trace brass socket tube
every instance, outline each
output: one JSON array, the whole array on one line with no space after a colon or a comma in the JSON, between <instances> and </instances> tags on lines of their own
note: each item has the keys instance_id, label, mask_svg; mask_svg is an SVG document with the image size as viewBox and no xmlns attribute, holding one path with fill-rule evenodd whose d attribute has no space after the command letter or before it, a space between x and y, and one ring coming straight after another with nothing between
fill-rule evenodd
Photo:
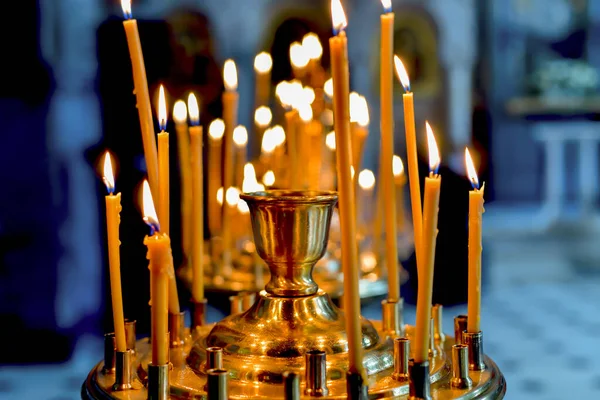
<instances>
[{"instance_id":1,"label":"brass socket tube","mask_svg":"<svg viewBox=\"0 0 600 400\"><path fill-rule=\"evenodd\" d=\"M467 328L467 321L468 317L465 315L459 315L454 318L454 328L455 340L455 344L462 344L463 342L463 338L462 340L463 333Z\"/></svg>"},{"instance_id":2,"label":"brass socket tube","mask_svg":"<svg viewBox=\"0 0 600 400\"><path fill-rule=\"evenodd\" d=\"M169 381L169 364L159 365L154 365L150 363L148 365L148 380L147 384L148 396L148 400L168 400L170 388Z\"/></svg>"},{"instance_id":3,"label":"brass socket tube","mask_svg":"<svg viewBox=\"0 0 600 400\"><path fill-rule=\"evenodd\" d=\"M396 380L400 381L404 381L408 379L408 368L410 348L410 340L405 337L400 338L395 338L394 341L393 353L394 359L394 371L392 377Z\"/></svg>"},{"instance_id":4,"label":"brass socket tube","mask_svg":"<svg viewBox=\"0 0 600 400\"><path fill-rule=\"evenodd\" d=\"M409 400L431 400L430 387L430 368L429 361L426 361L419 363L414 362L414 358L409 361Z\"/></svg>"},{"instance_id":5,"label":"brass socket tube","mask_svg":"<svg viewBox=\"0 0 600 400\"><path fill-rule=\"evenodd\" d=\"M462 344L456 344L452 346L452 370L451 387L458 389L469 389L472 385L472 381L469 376L468 347Z\"/></svg>"},{"instance_id":6,"label":"brass socket tube","mask_svg":"<svg viewBox=\"0 0 600 400\"><path fill-rule=\"evenodd\" d=\"M102 371L106 374L111 374L115 372L116 343L115 334L113 333L106 333L104 336L104 365Z\"/></svg>"},{"instance_id":7,"label":"brass socket tube","mask_svg":"<svg viewBox=\"0 0 600 400\"><path fill-rule=\"evenodd\" d=\"M319 397L326 396L329 392L327 385L327 381L326 352L319 350L313 350L306 353L306 383L305 394L310 396Z\"/></svg>"},{"instance_id":8,"label":"brass socket tube","mask_svg":"<svg viewBox=\"0 0 600 400\"><path fill-rule=\"evenodd\" d=\"M227 370L221 369L212 369L207 371L207 386L208 400L228 400L228 374Z\"/></svg>"},{"instance_id":9,"label":"brass socket tube","mask_svg":"<svg viewBox=\"0 0 600 400\"><path fill-rule=\"evenodd\" d=\"M443 331L443 306L440 304L436 304L432 306L432 314L434 321L434 338L436 342L440 343L444 342L445 338Z\"/></svg>"},{"instance_id":10,"label":"brass socket tube","mask_svg":"<svg viewBox=\"0 0 600 400\"><path fill-rule=\"evenodd\" d=\"M436 356L438 352L437 351L436 344L434 336L434 329L435 331L434 324L434 320L432 317L430 320L430 325L429 346L429 351L428 353L430 358L432 358Z\"/></svg>"},{"instance_id":11,"label":"brass socket tube","mask_svg":"<svg viewBox=\"0 0 600 400\"><path fill-rule=\"evenodd\" d=\"M301 396L300 391L300 379L299 375L293 372L283 372L284 386L284 400L300 400Z\"/></svg>"},{"instance_id":12,"label":"brass socket tube","mask_svg":"<svg viewBox=\"0 0 600 400\"><path fill-rule=\"evenodd\" d=\"M131 363L132 351L128 350L124 352L116 351L115 355L115 383L113 386L113 390L117 391L121 391L128 390L132 389L132 378Z\"/></svg>"},{"instance_id":13,"label":"brass socket tube","mask_svg":"<svg viewBox=\"0 0 600 400\"><path fill-rule=\"evenodd\" d=\"M185 312L180 312L176 314L169 313L169 321L170 343L170 348L174 348L183 347L185 340Z\"/></svg>"},{"instance_id":14,"label":"brass socket tube","mask_svg":"<svg viewBox=\"0 0 600 400\"><path fill-rule=\"evenodd\" d=\"M208 347L206 350L206 370L217 369L223 369L223 349L220 347Z\"/></svg>"},{"instance_id":15,"label":"brass socket tube","mask_svg":"<svg viewBox=\"0 0 600 400\"><path fill-rule=\"evenodd\" d=\"M125 319L125 334L126 340L127 350L131 350L135 354L136 352L136 344L137 340L136 335L136 320L131 320Z\"/></svg>"},{"instance_id":16,"label":"brass socket tube","mask_svg":"<svg viewBox=\"0 0 600 400\"><path fill-rule=\"evenodd\" d=\"M352 372L346 372L346 383L347 395L349 400L368 400L368 388L364 381L360 373Z\"/></svg>"},{"instance_id":17,"label":"brass socket tube","mask_svg":"<svg viewBox=\"0 0 600 400\"><path fill-rule=\"evenodd\" d=\"M483 371L486 367L484 362L483 341L483 335L482 331L472 333L465 331L463 333L463 342L468 348L469 369L475 371Z\"/></svg>"},{"instance_id":18,"label":"brass socket tube","mask_svg":"<svg viewBox=\"0 0 600 400\"><path fill-rule=\"evenodd\" d=\"M206 313L207 301L206 299L202 299L201 301L197 302L192 300L191 304L192 314L192 323L191 321L192 331L199 327L206 325L205 317Z\"/></svg>"},{"instance_id":19,"label":"brass socket tube","mask_svg":"<svg viewBox=\"0 0 600 400\"><path fill-rule=\"evenodd\" d=\"M403 299L401 298L395 301L386 299L381 302L382 310L382 324L385 335L392 338L403 336Z\"/></svg>"}]
</instances>

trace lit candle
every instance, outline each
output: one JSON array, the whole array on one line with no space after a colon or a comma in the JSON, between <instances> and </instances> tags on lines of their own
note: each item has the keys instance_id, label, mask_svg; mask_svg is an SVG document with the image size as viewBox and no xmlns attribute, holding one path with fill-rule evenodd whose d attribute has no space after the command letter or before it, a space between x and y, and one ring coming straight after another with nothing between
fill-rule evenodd
<instances>
[{"instance_id":1,"label":"lit candle","mask_svg":"<svg viewBox=\"0 0 600 400\"><path fill-rule=\"evenodd\" d=\"M276 147L276 142L271 129L268 129L264 132L261 144L261 153L260 160L265 169L272 168L272 159L274 151Z\"/></svg>"},{"instance_id":2,"label":"lit candle","mask_svg":"<svg viewBox=\"0 0 600 400\"><path fill-rule=\"evenodd\" d=\"M258 143L262 143L263 136L266 129L271 124L272 118L272 114L271 109L267 106L261 106L256 109L254 114L255 132L255 137Z\"/></svg>"},{"instance_id":3,"label":"lit candle","mask_svg":"<svg viewBox=\"0 0 600 400\"><path fill-rule=\"evenodd\" d=\"M409 183L414 235L415 253L418 269L421 265L420 256L420 250L422 246L423 236L421 198L418 165L418 160L415 129L414 106L413 94L410 87L410 81L406 71L400 59L394 55L394 60L397 74L402 85L405 91L403 95L404 115L407 155Z\"/></svg>"},{"instance_id":4,"label":"lit candle","mask_svg":"<svg viewBox=\"0 0 600 400\"><path fill-rule=\"evenodd\" d=\"M306 127L305 132L308 138L309 172L309 189L314 190L319 190L321 181L321 176L324 142L322 132L323 125L317 120L313 119Z\"/></svg>"},{"instance_id":5,"label":"lit candle","mask_svg":"<svg viewBox=\"0 0 600 400\"><path fill-rule=\"evenodd\" d=\"M132 19L131 4L131 0L121 0L122 7L125 19L123 23L127 39L128 47L131 60L136 100L142 135L142 139L148 177L152 192L158 199L158 170L157 151L152 112L145 68L141 44L136 20Z\"/></svg>"},{"instance_id":6,"label":"lit candle","mask_svg":"<svg viewBox=\"0 0 600 400\"><path fill-rule=\"evenodd\" d=\"M255 96L256 106L262 106L268 103L269 95L270 95L271 73L273 63L271 55L266 52L261 52L254 58L254 65L256 84L256 91Z\"/></svg>"},{"instance_id":7,"label":"lit candle","mask_svg":"<svg viewBox=\"0 0 600 400\"><path fill-rule=\"evenodd\" d=\"M268 170L264 175L262 180L264 185L268 188L272 187L275 183L275 176L273 171L272 170Z\"/></svg>"},{"instance_id":8,"label":"lit candle","mask_svg":"<svg viewBox=\"0 0 600 400\"><path fill-rule=\"evenodd\" d=\"M238 82L236 65L232 59L225 60L223 76L226 90L223 94L223 117L225 124L224 151L223 185L226 193L229 188L233 186L234 172L233 135L233 131L237 123L238 103L239 97L237 91ZM222 223L221 227L222 235L222 266L230 267L232 262L231 255L231 228L230 224L231 216L227 207L222 207Z\"/></svg>"},{"instance_id":9,"label":"lit candle","mask_svg":"<svg viewBox=\"0 0 600 400\"><path fill-rule=\"evenodd\" d=\"M399 156L395 155L393 157L393 173L395 182L396 194L396 215L397 227L399 231L403 231L405 223L404 208L404 188L406 184L406 177L404 171L404 166L402 160Z\"/></svg>"},{"instance_id":10,"label":"lit candle","mask_svg":"<svg viewBox=\"0 0 600 400\"><path fill-rule=\"evenodd\" d=\"M178 147L181 188L181 221L183 252L185 261L188 261L190 254L191 237L190 222L191 210L192 204L190 160L189 137L187 119L187 107L184 101L179 100L174 104L173 114L176 130Z\"/></svg>"},{"instance_id":11,"label":"lit candle","mask_svg":"<svg viewBox=\"0 0 600 400\"><path fill-rule=\"evenodd\" d=\"M236 186L241 186L243 182L244 176L244 165L246 164L247 156L247 150L248 134L246 129L243 125L239 125L234 129L233 136L233 140L235 147L235 177L234 181Z\"/></svg>"},{"instance_id":12,"label":"lit candle","mask_svg":"<svg viewBox=\"0 0 600 400\"><path fill-rule=\"evenodd\" d=\"M211 236L216 236L219 234L221 225L221 208L216 201L217 190L223 185L222 180L222 141L225 130L225 125L222 119L214 119L209 126L208 138L209 136L208 163L208 218L209 228Z\"/></svg>"},{"instance_id":13,"label":"lit candle","mask_svg":"<svg viewBox=\"0 0 600 400\"><path fill-rule=\"evenodd\" d=\"M480 190L478 176L471 157L467 148L465 150L465 159L468 176L473 188L469 193L469 214L468 255L468 314L467 331L470 333L476 333L480 331L481 296L481 265L482 243L482 215L484 211L484 195L485 183Z\"/></svg>"},{"instance_id":14,"label":"lit candle","mask_svg":"<svg viewBox=\"0 0 600 400\"><path fill-rule=\"evenodd\" d=\"M300 42L293 42L290 46L289 51L289 55L292 68L294 75L297 79L303 79L306 74L306 70L310 59L306 51Z\"/></svg>"},{"instance_id":15,"label":"lit candle","mask_svg":"<svg viewBox=\"0 0 600 400\"><path fill-rule=\"evenodd\" d=\"M368 106L365 98L354 92L350 94L350 116L352 135L352 162L354 167L358 169L361 165L362 156L365 142L368 135L368 127L370 120Z\"/></svg>"},{"instance_id":16,"label":"lit candle","mask_svg":"<svg viewBox=\"0 0 600 400\"><path fill-rule=\"evenodd\" d=\"M359 223L365 227L369 225L372 221L372 209L374 188L376 181L374 173L371 170L365 169L358 174L358 178L357 180L360 193L357 206L361 210Z\"/></svg>"},{"instance_id":17,"label":"lit candle","mask_svg":"<svg viewBox=\"0 0 600 400\"><path fill-rule=\"evenodd\" d=\"M342 238L342 265L344 277L344 306L348 347L349 372L360 374L364 383L366 380L366 373L362 363L363 355L360 316L360 300L358 284L359 277L358 260L358 252L356 240L356 222L354 216L354 197L351 173L351 137L349 115L349 76L347 46L347 38L344 30L347 24L343 8L339 0L331 0L332 19L335 35L330 40L331 64L333 81L334 115L336 142L337 168L339 195L339 209Z\"/></svg>"},{"instance_id":18,"label":"lit candle","mask_svg":"<svg viewBox=\"0 0 600 400\"><path fill-rule=\"evenodd\" d=\"M192 298L194 302L199 303L203 301L204 297L204 274L203 265L204 243L204 213L203 206L204 202L203 185L203 165L202 154L203 132L200 123L199 107L195 96L192 92L188 98L188 107L190 119L190 155L192 203L192 217L191 221L192 241L192 251L191 255L192 267Z\"/></svg>"},{"instance_id":19,"label":"lit candle","mask_svg":"<svg viewBox=\"0 0 600 400\"><path fill-rule=\"evenodd\" d=\"M429 153L430 174L425 180L423 219L423 235L422 262L418 270L418 293L416 313L416 324L414 338L414 356L415 362L423 362L428 360L430 327L435 257L439 202L441 183L441 177L437 173L440 163L440 158L434 135L428 123L426 125Z\"/></svg>"},{"instance_id":20,"label":"lit candle","mask_svg":"<svg viewBox=\"0 0 600 400\"><path fill-rule=\"evenodd\" d=\"M145 237L144 242L148 249L149 268L151 275L150 283L151 307L151 361L153 365L166 365L168 361L168 291L169 271L172 261L170 242L169 236L161 232L148 183L144 180L143 187L143 207L144 221L151 227L151 235Z\"/></svg>"},{"instance_id":21,"label":"lit candle","mask_svg":"<svg viewBox=\"0 0 600 400\"><path fill-rule=\"evenodd\" d=\"M321 66L321 58L324 51L319 38L316 34L311 32L305 35L302 41L302 45L309 58L310 85L315 88L322 89L324 81L324 72Z\"/></svg>"},{"instance_id":22,"label":"lit candle","mask_svg":"<svg viewBox=\"0 0 600 400\"><path fill-rule=\"evenodd\" d=\"M158 154L159 176L159 190L158 213L162 231L168 235L170 232L170 219L169 210L170 204L169 193L170 189L169 170L169 133L165 131L167 123L166 104L164 89L163 85L160 85L158 103L158 117L160 132L158 135Z\"/></svg>"},{"instance_id":23,"label":"lit candle","mask_svg":"<svg viewBox=\"0 0 600 400\"><path fill-rule=\"evenodd\" d=\"M114 195L115 184L110 155L107 150L104 159L104 173L103 180L107 188L108 194L105 198L106 208L106 212L109 266L113 319L116 343L116 350L124 353L127 349L126 344L121 282L120 259L120 245L119 232L121 204L121 193Z\"/></svg>"},{"instance_id":24,"label":"lit candle","mask_svg":"<svg viewBox=\"0 0 600 400\"><path fill-rule=\"evenodd\" d=\"M324 86L324 92L326 96L330 99L333 99L333 78L329 78L329 79L325 81Z\"/></svg>"}]
</instances>

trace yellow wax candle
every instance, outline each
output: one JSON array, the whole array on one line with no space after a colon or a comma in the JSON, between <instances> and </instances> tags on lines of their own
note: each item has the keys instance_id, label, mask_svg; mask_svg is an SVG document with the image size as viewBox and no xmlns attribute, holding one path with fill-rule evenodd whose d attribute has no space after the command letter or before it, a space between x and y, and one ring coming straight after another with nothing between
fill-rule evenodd
<instances>
[{"instance_id":1,"label":"yellow wax candle","mask_svg":"<svg viewBox=\"0 0 600 400\"><path fill-rule=\"evenodd\" d=\"M203 206L204 202L203 187L203 172L202 149L203 136L202 127L199 125L200 121L199 108L196 98L192 92L188 99L188 106L190 117L190 163L192 179L192 242L192 251L191 255L192 267L192 298L195 303L201 302L204 298L204 272L203 268L204 238L204 213Z\"/></svg>"},{"instance_id":2,"label":"yellow wax candle","mask_svg":"<svg viewBox=\"0 0 600 400\"><path fill-rule=\"evenodd\" d=\"M225 130L225 125L222 119L214 119L209 126L208 141L208 189L208 225L211 236L216 236L220 234L221 224L221 207L217 201L217 192L219 188L223 186L222 177L222 143Z\"/></svg>"},{"instance_id":3,"label":"yellow wax candle","mask_svg":"<svg viewBox=\"0 0 600 400\"><path fill-rule=\"evenodd\" d=\"M260 161L266 171L272 167L272 160L273 154L275 150L276 144L274 138L272 134L272 130L270 128L266 129L263 135L261 143L261 150Z\"/></svg>"},{"instance_id":4,"label":"yellow wax candle","mask_svg":"<svg viewBox=\"0 0 600 400\"><path fill-rule=\"evenodd\" d=\"M187 121L187 108L184 101L179 100L174 104L173 116L175 123L177 138L179 161L180 176L181 196L181 211L182 247L185 262L189 259L190 255L191 236L190 223L191 209L192 205L191 200L191 179L189 145L189 137Z\"/></svg>"},{"instance_id":5,"label":"yellow wax candle","mask_svg":"<svg viewBox=\"0 0 600 400\"><path fill-rule=\"evenodd\" d=\"M321 58L323 53L323 49L319 37L314 33L312 32L305 35L302 41L302 45L310 60L309 65L310 81L310 85L315 88L320 89L322 88L324 81L323 77L324 73L321 63ZM322 103L317 106L322 107Z\"/></svg>"},{"instance_id":6,"label":"yellow wax candle","mask_svg":"<svg viewBox=\"0 0 600 400\"><path fill-rule=\"evenodd\" d=\"M270 54L266 52L260 52L255 58L254 65L256 83L255 100L255 105L258 107L266 105L269 99L271 83L272 58Z\"/></svg>"},{"instance_id":7,"label":"yellow wax candle","mask_svg":"<svg viewBox=\"0 0 600 400\"><path fill-rule=\"evenodd\" d=\"M106 208L107 235L111 292L113 319L116 343L116 351L123 352L127 350L126 344L123 307L121 282L120 259L120 245L119 232L121 204L121 193L114 195L114 190L115 184L110 155L107 151L104 160L104 175L103 180L109 193L105 198Z\"/></svg>"},{"instance_id":8,"label":"yellow wax candle","mask_svg":"<svg viewBox=\"0 0 600 400\"><path fill-rule=\"evenodd\" d=\"M330 52L333 81L334 105L334 117L335 127L340 223L342 235L342 266L344 277L344 285L343 308L345 312L346 331L348 343L349 372L360 374L366 383L366 372L362 363L363 357L360 311L358 252L356 237L356 224L354 208L354 193L351 174L351 146L349 112L349 73L346 35L344 30L347 24L343 8L339 0L331 0L331 7L333 26L337 34L330 39Z\"/></svg>"},{"instance_id":9,"label":"yellow wax candle","mask_svg":"<svg viewBox=\"0 0 600 400\"><path fill-rule=\"evenodd\" d=\"M395 182L396 194L396 215L397 227L398 231L402 232L405 227L404 202L404 190L406 183L406 177L404 171L404 166L400 157L395 155L393 157L393 173Z\"/></svg>"},{"instance_id":10,"label":"yellow wax candle","mask_svg":"<svg viewBox=\"0 0 600 400\"><path fill-rule=\"evenodd\" d=\"M416 140L413 95L410 88L410 82L406 71L400 59L395 55L394 60L397 74L406 93L403 96L405 130L407 151L408 169L409 183L413 221L415 252L418 269L422 263L419 261L421 245L423 238L421 198L418 165L418 160Z\"/></svg>"},{"instance_id":11,"label":"yellow wax candle","mask_svg":"<svg viewBox=\"0 0 600 400\"><path fill-rule=\"evenodd\" d=\"M299 166L297 172L298 174L297 183L299 187L304 189L308 186L310 174L311 153L315 153L315 151L310 148L310 126L312 122L313 114L310 104L305 103L298 108L297 129L296 136L297 134L298 152L298 164L307 166L308 170L304 169L302 172Z\"/></svg>"},{"instance_id":12,"label":"yellow wax candle","mask_svg":"<svg viewBox=\"0 0 600 400\"><path fill-rule=\"evenodd\" d=\"M131 6L131 0L121 0L123 12L126 20L123 23L127 39L128 47L131 60L134 84L134 92L136 96L137 107L142 135L142 139L149 182L153 194L158 198L158 172L157 151L153 120L146 74L141 44L136 20L132 19Z\"/></svg>"},{"instance_id":13,"label":"yellow wax candle","mask_svg":"<svg viewBox=\"0 0 600 400\"><path fill-rule=\"evenodd\" d=\"M262 144L263 137L265 131L271 123L272 119L272 113L270 108L266 106L259 106L255 111L254 118L255 134L255 138L257 143Z\"/></svg>"},{"instance_id":14,"label":"yellow wax candle","mask_svg":"<svg viewBox=\"0 0 600 400\"><path fill-rule=\"evenodd\" d=\"M235 186L241 187L243 183L244 175L244 167L246 163L247 159L247 151L248 133L245 127L239 124L234 130L233 135L233 139L235 150L235 166L234 170L235 172L235 176L234 182Z\"/></svg>"},{"instance_id":15,"label":"yellow wax candle","mask_svg":"<svg viewBox=\"0 0 600 400\"><path fill-rule=\"evenodd\" d=\"M151 361L153 365L164 365L168 363L168 310L169 272L172 261L170 242L169 236L161 232L147 181L143 182L143 198L144 220L151 228L151 235L145 237L144 242L148 249L147 257L149 261L149 267L151 275L151 286L150 290L151 300Z\"/></svg>"},{"instance_id":16,"label":"yellow wax candle","mask_svg":"<svg viewBox=\"0 0 600 400\"><path fill-rule=\"evenodd\" d=\"M229 59L225 61L224 70L224 79L226 91L222 95L223 111L223 117L225 124L224 151L223 152L224 161L223 176L223 185L225 193L233 186L234 165L233 148L233 131L237 123L238 103L239 97L237 91L237 72L235 62ZM228 207L225 204L222 209L222 222L221 226L222 234L222 244L223 248L222 255L222 265L226 267L231 266L231 252L232 248L230 223L231 217Z\"/></svg>"},{"instance_id":17,"label":"yellow wax candle","mask_svg":"<svg viewBox=\"0 0 600 400\"><path fill-rule=\"evenodd\" d=\"M161 131L158 135L158 152L159 180L158 215L161 222L161 228L163 233L170 234L170 217L169 212L170 202L169 195L170 189L169 170L169 134L165 131L167 122L166 109L166 102L165 97L164 88L161 84L159 91L158 117L159 125Z\"/></svg>"},{"instance_id":18,"label":"yellow wax candle","mask_svg":"<svg viewBox=\"0 0 600 400\"><path fill-rule=\"evenodd\" d=\"M322 125L319 121L313 120L307 125L306 134L308 138L309 146L308 144L310 160L308 167L309 167L309 190L320 190L321 173L323 152L323 146Z\"/></svg>"},{"instance_id":19,"label":"yellow wax candle","mask_svg":"<svg viewBox=\"0 0 600 400\"><path fill-rule=\"evenodd\" d=\"M298 163L298 134L297 129L298 111L294 109L285 112L286 126L285 130L286 134L287 150L289 162L289 189L299 189Z\"/></svg>"},{"instance_id":20,"label":"yellow wax candle","mask_svg":"<svg viewBox=\"0 0 600 400\"><path fill-rule=\"evenodd\" d=\"M482 243L482 215L484 211L484 195L485 183L479 190L479 182L476 170L468 150L466 147L465 152L465 158L469 179L473 185L473 190L469 192L469 214L468 255L468 314L467 331L470 333L476 333L480 331L481 298L481 265Z\"/></svg>"},{"instance_id":21,"label":"yellow wax candle","mask_svg":"<svg viewBox=\"0 0 600 400\"><path fill-rule=\"evenodd\" d=\"M423 242L422 263L418 271L418 294L416 312L416 322L414 340L414 356L415 362L423 362L428 360L430 329L433 283L439 202L441 183L441 177L436 173L440 163L439 154L433 133L427 123L427 131L429 151L430 175L425 180L423 222Z\"/></svg>"},{"instance_id":22,"label":"yellow wax candle","mask_svg":"<svg viewBox=\"0 0 600 400\"><path fill-rule=\"evenodd\" d=\"M395 301L400 299L400 286L398 260L396 226L396 207L395 190L393 174L394 131L393 98L393 46L394 24L394 14L391 10L391 0L381 0L384 7L384 14L380 16L381 30L380 69L380 102L381 112L380 116L381 130L381 173L384 211L385 215L384 221L386 234L385 246L386 262L388 274L388 300Z\"/></svg>"},{"instance_id":23,"label":"yellow wax candle","mask_svg":"<svg viewBox=\"0 0 600 400\"><path fill-rule=\"evenodd\" d=\"M287 144L286 132L284 130L280 125L276 125L270 129L270 133L271 139L274 144L274 149L271 161L272 165L272 169L280 176L284 175L285 169L284 160L285 152L285 148ZM289 175L288 177L288 186L289 184ZM283 182L283 179L280 181Z\"/></svg>"}]
</instances>

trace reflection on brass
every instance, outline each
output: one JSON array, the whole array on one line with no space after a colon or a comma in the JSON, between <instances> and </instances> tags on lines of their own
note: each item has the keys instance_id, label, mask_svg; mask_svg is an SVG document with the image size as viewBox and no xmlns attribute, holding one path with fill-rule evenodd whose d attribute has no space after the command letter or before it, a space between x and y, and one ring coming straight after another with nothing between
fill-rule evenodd
<instances>
[{"instance_id":1,"label":"reflection on brass","mask_svg":"<svg viewBox=\"0 0 600 400\"><path fill-rule=\"evenodd\" d=\"M436 304L432 306L432 315L434 322L434 338L436 343L444 342L445 336L443 330L443 306L440 304Z\"/></svg>"},{"instance_id":2,"label":"reflection on brass","mask_svg":"<svg viewBox=\"0 0 600 400\"><path fill-rule=\"evenodd\" d=\"M398 300L384 300L381 302L382 306L382 318L383 330L387 337L394 338L403 336L403 299L401 298Z\"/></svg>"},{"instance_id":3,"label":"reflection on brass","mask_svg":"<svg viewBox=\"0 0 600 400\"><path fill-rule=\"evenodd\" d=\"M454 318L454 331L456 344L461 344L463 343L462 334L467 328L467 316L465 315L459 315Z\"/></svg>"},{"instance_id":4,"label":"reflection on brass","mask_svg":"<svg viewBox=\"0 0 600 400\"><path fill-rule=\"evenodd\" d=\"M104 359L103 372L106 374L112 374L115 372L116 342L115 333L106 333L104 336Z\"/></svg>"},{"instance_id":5,"label":"reflection on brass","mask_svg":"<svg viewBox=\"0 0 600 400\"><path fill-rule=\"evenodd\" d=\"M463 343L468 347L469 369L473 371L480 371L485 369L486 367L484 360L483 345L483 335L482 331L472 333L465 331L463 333Z\"/></svg>"},{"instance_id":6,"label":"reflection on brass","mask_svg":"<svg viewBox=\"0 0 600 400\"><path fill-rule=\"evenodd\" d=\"M409 400L431 400L430 387L430 372L429 361L426 361L418 363L413 360L415 359L409 359Z\"/></svg>"},{"instance_id":7,"label":"reflection on brass","mask_svg":"<svg viewBox=\"0 0 600 400\"><path fill-rule=\"evenodd\" d=\"M468 347L465 345L458 344L452 346L452 370L451 387L459 389L469 389L472 385L472 381L469 376Z\"/></svg>"},{"instance_id":8,"label":"reflection on brass","mask_svg":"<svg viewBox=\"0 0 600 400\"><path fill-rule=\"evenodd\" d=\"M408 378L408 366L410 351L410 340L405 337L401 338L394 338L394 371L392 375L393 378L399 381L406 381Z\"/></svg>"},{"instance_id":9,"label":"reflection on brass","mask_svg":"<svg viewBox=\"0 0 600 400\"><path fill-rule=\"evenodd\" d=\"M132 351L135 355L136 349L136 340L137 342L136 333L136 320L130 320L126 319L125 322L125 332L127 349Z\"/></svg>"}]
</instances>

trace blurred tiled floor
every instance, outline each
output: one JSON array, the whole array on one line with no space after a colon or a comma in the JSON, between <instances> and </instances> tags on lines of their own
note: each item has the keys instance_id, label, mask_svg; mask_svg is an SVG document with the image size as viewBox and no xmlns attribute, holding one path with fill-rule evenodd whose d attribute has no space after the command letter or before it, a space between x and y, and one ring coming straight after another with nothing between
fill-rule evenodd
<instances>
[{"instance_id":1,"label":"blurred tiled floor","mask_svg":"<svg viewBox=\"0 0 600 400\"><path fill-rule=\"evenodd\" d=\"M560 235L553 234L544 236L521 236L507 235L490 238L484 250L490 255L489 278L490 285L485 289L482 322L485 334L485 350L498 364L506 376L508 387L507 400L559 400L580 398L600 399L600 262L593 264L596 240L583 240L570 234ZM80 386L91 367L102 357L102 345L97 338L84 337L80 341L72 361L61 365L0 368L0 399L40 399L59 400L78 399ZM445 331L451 333L453 316L466 311L464 306L444 309ZM363 311L370 318L379 318L380 312L377 305L371 305ZM414 322L414 309L406 309L406 322Z\"/></svg>"}]
</instances>

